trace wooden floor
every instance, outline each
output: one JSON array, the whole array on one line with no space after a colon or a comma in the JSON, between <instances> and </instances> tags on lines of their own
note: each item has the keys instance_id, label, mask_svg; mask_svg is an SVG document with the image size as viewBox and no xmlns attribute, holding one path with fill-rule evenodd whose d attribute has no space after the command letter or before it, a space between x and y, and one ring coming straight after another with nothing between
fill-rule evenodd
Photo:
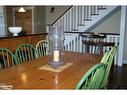
<instances>
[{"instance_id":1,"label":"wooden floor","mask_svg":"<svg viewBox=\"0 0 127 95\"><path fill-rule=\"evenodd\" d=\"M113 66L115 67L111 69L110 77L109 78L109 82L108 89L127 89L127 65L123 65L122 67L118 66Z\"/></svg>"}]
</instances>

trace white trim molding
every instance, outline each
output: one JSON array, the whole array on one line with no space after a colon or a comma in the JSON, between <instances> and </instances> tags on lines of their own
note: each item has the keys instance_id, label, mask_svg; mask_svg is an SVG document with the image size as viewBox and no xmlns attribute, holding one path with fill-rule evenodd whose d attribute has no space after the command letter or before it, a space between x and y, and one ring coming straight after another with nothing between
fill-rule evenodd
<instances>
[{"instance_id":1,"label":"white trim molding","mask_svg":"<svg viewBox=\"0 0 127 95\"><path fill-rule=\"evenodd\" d=\"M120 41L119 45L118 58L118 66L122 66L123 62L123 56L124 42L124 35L126 30L125 29L126 25L125 27L126 23L126 6L122 6L121 8L121 12L120 25Z\"/></svg>"}]
</instances>

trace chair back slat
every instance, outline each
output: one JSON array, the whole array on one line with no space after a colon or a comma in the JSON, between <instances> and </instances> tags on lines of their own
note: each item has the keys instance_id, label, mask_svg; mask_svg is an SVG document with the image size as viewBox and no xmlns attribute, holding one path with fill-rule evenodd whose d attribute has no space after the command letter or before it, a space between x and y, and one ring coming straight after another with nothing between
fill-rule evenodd
<instances>
[{"instance_id":1,"label":"chair back slat","mask_svg":"<svg viewBox=\"0 0 127 95\"><path fill-rule=\"evenodd\" d=\"M104 78L105 72L105 65L100 63L95 65L81 78L81 79L76 86L76 89L100 89L102 82Z\"/></svg>"},{"instance_id":2,"label":"chair back slat","mask_svg":"<svg viewBox=\"0 0 127 95\"><path fill-rule=\"evenodd\" d=\"M39 41L36 45L36 49L38 53L39 58L40 57L43 56L48 55L49 48L49 44L48 41L44 40Z\"/></svg>"},{"instance_id":3,"label":"chair back slat","mask_svg":"<svg viewBox=\"0 0 127 95\"><path fill-rule=\"evenodd\" d=\"M19 63L27 62L28 61L33 60L37 58L37 52L35 48L35 47L30 44L21 44L21 45L17 47L15 54L17 58Z\"/></svg>"},{"instance_id":4,"label":"chair back slat","mask_svg":"<svg viewBox=\"0 0 127 95\"><path fill-rule=\"evenodd\" d=\"M111 68L112 64L113 64L113 60L117 51L117 46L114 46L111 50L106 52L101 61L101 63L105 64L106 68L106 71L103 82L102 83L101 88L106 88L107 84L108 84L108 80Z\"/></svg>"},{"instance_id":5,"label":"chair back slat","mask_svg":"<svg viewBox=\"0 0 127 95\"><path fill-rule=\"evenodd\" d=\"M0 59L0 68L1 68L5 69L15 65L18 63L16 58L14 54L9 50L5 48L0 48L0 56L1 54Z\"/></svg>"},{"instance_id":6,"label":"chair back slat","mask_svg":"<svg viewBox=\"0 0 127 95\"><path fill-rule=\"evenodd\" d=\"M3 48L2 51L3 60L5 68L6 68L6 63L5 56Z\"/></svg>"}]
</instances>

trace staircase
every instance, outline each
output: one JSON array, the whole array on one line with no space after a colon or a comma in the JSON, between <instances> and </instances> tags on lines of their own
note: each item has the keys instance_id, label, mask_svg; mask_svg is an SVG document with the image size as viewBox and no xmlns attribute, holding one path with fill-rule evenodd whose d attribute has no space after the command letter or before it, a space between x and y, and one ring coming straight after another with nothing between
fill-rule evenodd
<instances>
[{"instance_id":1,"label":"staircase","mask_svg":"<svg viewBox=\"0 0 127 95\"><path fill-rule=\"evenodd\" d=\"M98 25L107 18L111 15L118 11L121 8L118 6L74 6L70 8L64 15L59 18L60 19L56 21L58 22L55 22L52 26L56 27L63 26L65 35L65 40L64 42L65 50L68 50L81 52L82 48L81 50L81 43L82 45L81 40L82 40L79 35L79 32L89 32L93 29ZM119 37L120 36L116 37L117 39L116 40L117 42L119 38ZM111 38L106 38L109 39L113 39ZM48 30L48 27L47 28Z\"/></svg>"}]
</instances>

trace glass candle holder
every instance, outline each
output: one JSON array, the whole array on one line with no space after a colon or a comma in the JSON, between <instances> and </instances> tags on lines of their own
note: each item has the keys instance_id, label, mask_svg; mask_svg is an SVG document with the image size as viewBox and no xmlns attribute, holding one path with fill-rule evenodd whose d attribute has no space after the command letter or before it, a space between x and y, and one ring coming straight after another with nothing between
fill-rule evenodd
<instances>
[{"instance_id":1,"label":"glass candle holder","mask_svg":"<svg viewBox=\"0 0 127 95\"><path fill-rule=\"evenodd\" d=\"M48 56L49 60L48 64L55 68L56 68L64 64L64 35L63 28L61 27L49 27L49 32L48 36L49 40L49 58Z\"/></svg>"}]
</instances>

